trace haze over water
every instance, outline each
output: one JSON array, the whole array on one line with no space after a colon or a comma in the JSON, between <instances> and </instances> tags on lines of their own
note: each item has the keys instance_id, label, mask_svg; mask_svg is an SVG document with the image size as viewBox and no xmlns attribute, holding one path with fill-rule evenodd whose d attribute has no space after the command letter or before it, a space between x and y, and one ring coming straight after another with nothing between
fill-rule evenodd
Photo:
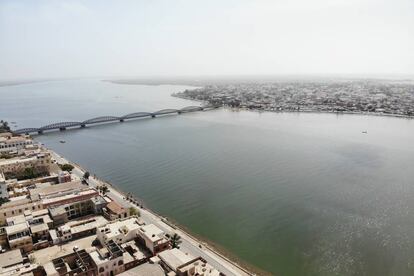
<instances>
[{"instance_id":1,"label":"haze over water","mask_svg":"<svg viewBox=\"0 0 414 276\"><path fill-rule=\"evenodd\" d=\"M412 275L414 271L414 173L413 120L385 117L349 115L289 113L263 113L220 109L214 111L193 113L154 119L145 119L78 130L50 133L36 138L69 159L85 167L93 173L144 200L150 208L177 221L192 231L220 245L247 262L276 275ZM17 122L18 127L36 127L59 121L76 121L104 115L122 115L138 111L154 111L167 108L177 108L200 103L169 97L173 93L189 88L184 86L159 86L119 85L97 80L74 80L0 87L1 106L0 118ZM63 139L65 144L58 143Z\"/></svg>"}]
</instances>

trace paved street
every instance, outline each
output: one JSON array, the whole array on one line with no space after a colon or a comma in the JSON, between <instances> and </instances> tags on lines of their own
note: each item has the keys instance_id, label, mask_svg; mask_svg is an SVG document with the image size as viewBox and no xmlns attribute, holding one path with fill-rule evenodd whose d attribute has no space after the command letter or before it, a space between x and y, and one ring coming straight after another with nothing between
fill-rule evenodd
<instances>
[{"instance_id":1,"label":"paved street","mask_svg":"<svg viewBox=\"0 0 414 276\"><path fill-rule=\"evenodd\" d=\"M175 229L166 223L162 221L161 217L126 200L124 196L110 185L107 185L109 189L108 196L112 198L125 207L134 207L139 209L142 220L147 224L154 224L168 234L176 233L180 235L182 239L182 242L179 248L184 252L196 257L201 256L220 271L226 275L252 275L232 263L222 256L202 244L201 249L200 246L201 242L192 237L181 229ZM51 150L53 156L59 164L70 163L76 167L71 172L80 178L84 176L84 171L78 165L68 161ZM93 187L106 184L100 180L93 177L93 172L88 181L89 185Z\"/></svg>"}]
</instances>

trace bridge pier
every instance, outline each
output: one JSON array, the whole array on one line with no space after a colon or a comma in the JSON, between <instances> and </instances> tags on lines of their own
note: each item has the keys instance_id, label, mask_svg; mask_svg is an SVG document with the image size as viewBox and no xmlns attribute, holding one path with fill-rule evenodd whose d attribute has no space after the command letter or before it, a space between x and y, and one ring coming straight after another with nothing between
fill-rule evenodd
<instances>
[{"instance_id":1,"label":"bridge pier","mask_svg":"<svg viewBox=\"0 0 414 276\"><path fill-rule=\"evenodd\" d=\"M60 127L59 130L62 131L66 130L66 127Z\"/></svg>"},{"instance_id":2,"label":"bridge pier","mask_svg":"<svg viewBox=\"0 0 414 276\"><path fill-rule=\"evenodd\" d=\"M181 114L182 114L182 111L179 111L176 113Z\"/></svg>"},{"instance_id":3,"label":"bridge pier","mask_svg":"<svg viewBox=\"0 0 414 276\"><path fill-rule=\"evenodd\" d=\"M38 134L43 134L43 132L44 131L40 130L39 129Z\"/></svg>"},{"instance_id":4,"label":"bridge pier","mask_svg":"<svg viewBox=\"0 0 414 276\"><path fill-rule=\"evenodd\" d=\"M121 119L118 121L123 122L124 122L124 119Z\"/></svg>"},{"instance_id":5,"label":"bridge pier","mask_svg":"<svg viewBox=\"0 0 414 276\"><path fill-rule=\"evenodd\" d=\"M85 124L81 124L81 128L85 128L87 126Z\"/></svg>"},{"instance_id":6,"label":"bridge pier","mask_svg":"<svg viewBox=\"0 0 414 276\"><path fill-rule=\"evenodd\" d=\"M152 114L151 117L154 118L157 116L154 114Z\"/></svg>"}]
</instances>

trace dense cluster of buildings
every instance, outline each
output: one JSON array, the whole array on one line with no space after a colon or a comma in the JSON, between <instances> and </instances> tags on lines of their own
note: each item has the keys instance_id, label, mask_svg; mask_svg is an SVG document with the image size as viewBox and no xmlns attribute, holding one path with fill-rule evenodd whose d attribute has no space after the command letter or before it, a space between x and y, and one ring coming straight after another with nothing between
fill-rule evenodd
<instances>
[{"instance_id":1,"label":"dense cluster of buildings","mask_svg":"<svg viewBox=\"0 0 414 276\"><path fill-rule=\"evenodd\" d=\"M201 88L183 91L174 95L180 97L207 102L214 105L269 111L305 111L328 112L368 113L383 114L390 114L400 116L414 116L414 83L406 81L396 81L364 80L344 81L322 81L272 82L224 83L213 85L207 85Z\"/></svg>"},{"instance_id":2,"label":"dense cluster of buildings","mask_svg":"<svg viewBox=\"0 0 414 276\"><path fill-rule=\"evenodd\" d=\"M213 276L224 275L199 256L193 256L174 247L170 235L153 224L147 224L140 218L138 210L128 206L116 198L89 184L88 180L68 171L62 171L60 165L49 151L26 136L14 136L9 133L2 133L0 139L0 195L1 199L0 214L0 276L12 275L71 276L154 275L198 275ZM27 174L27 171L40 171L41 174Z\"/></svg>"}]
</instances>

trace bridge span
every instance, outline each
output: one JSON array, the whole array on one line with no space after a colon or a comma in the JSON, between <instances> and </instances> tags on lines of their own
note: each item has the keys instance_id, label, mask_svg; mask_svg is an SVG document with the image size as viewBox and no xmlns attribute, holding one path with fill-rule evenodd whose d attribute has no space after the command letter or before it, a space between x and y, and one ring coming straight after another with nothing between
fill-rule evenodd
<instances>
[{"instance_id":1,"label":"bridge span","mask_svg":"<svg viewBox=\"0 0 414 276\"><path fill-rule=\"evenodd\" d=\"M204 111L219 108L216 106L189 106L179 109L165 109L154 112L137 112L124 115L119 117L117 116L102 116L89 119L82 121L75 121L59 122L50 124L37 128L25 128L14 130L13 133L18 134L42 134L46 131L50 131L57 130L63 131L69 128L84 128L87 126L104 123L119 122L123 122L129 120L148 117L149 118L154 118L158 116L187 113L199 111Z\"/></svg>"}]
</instances>

